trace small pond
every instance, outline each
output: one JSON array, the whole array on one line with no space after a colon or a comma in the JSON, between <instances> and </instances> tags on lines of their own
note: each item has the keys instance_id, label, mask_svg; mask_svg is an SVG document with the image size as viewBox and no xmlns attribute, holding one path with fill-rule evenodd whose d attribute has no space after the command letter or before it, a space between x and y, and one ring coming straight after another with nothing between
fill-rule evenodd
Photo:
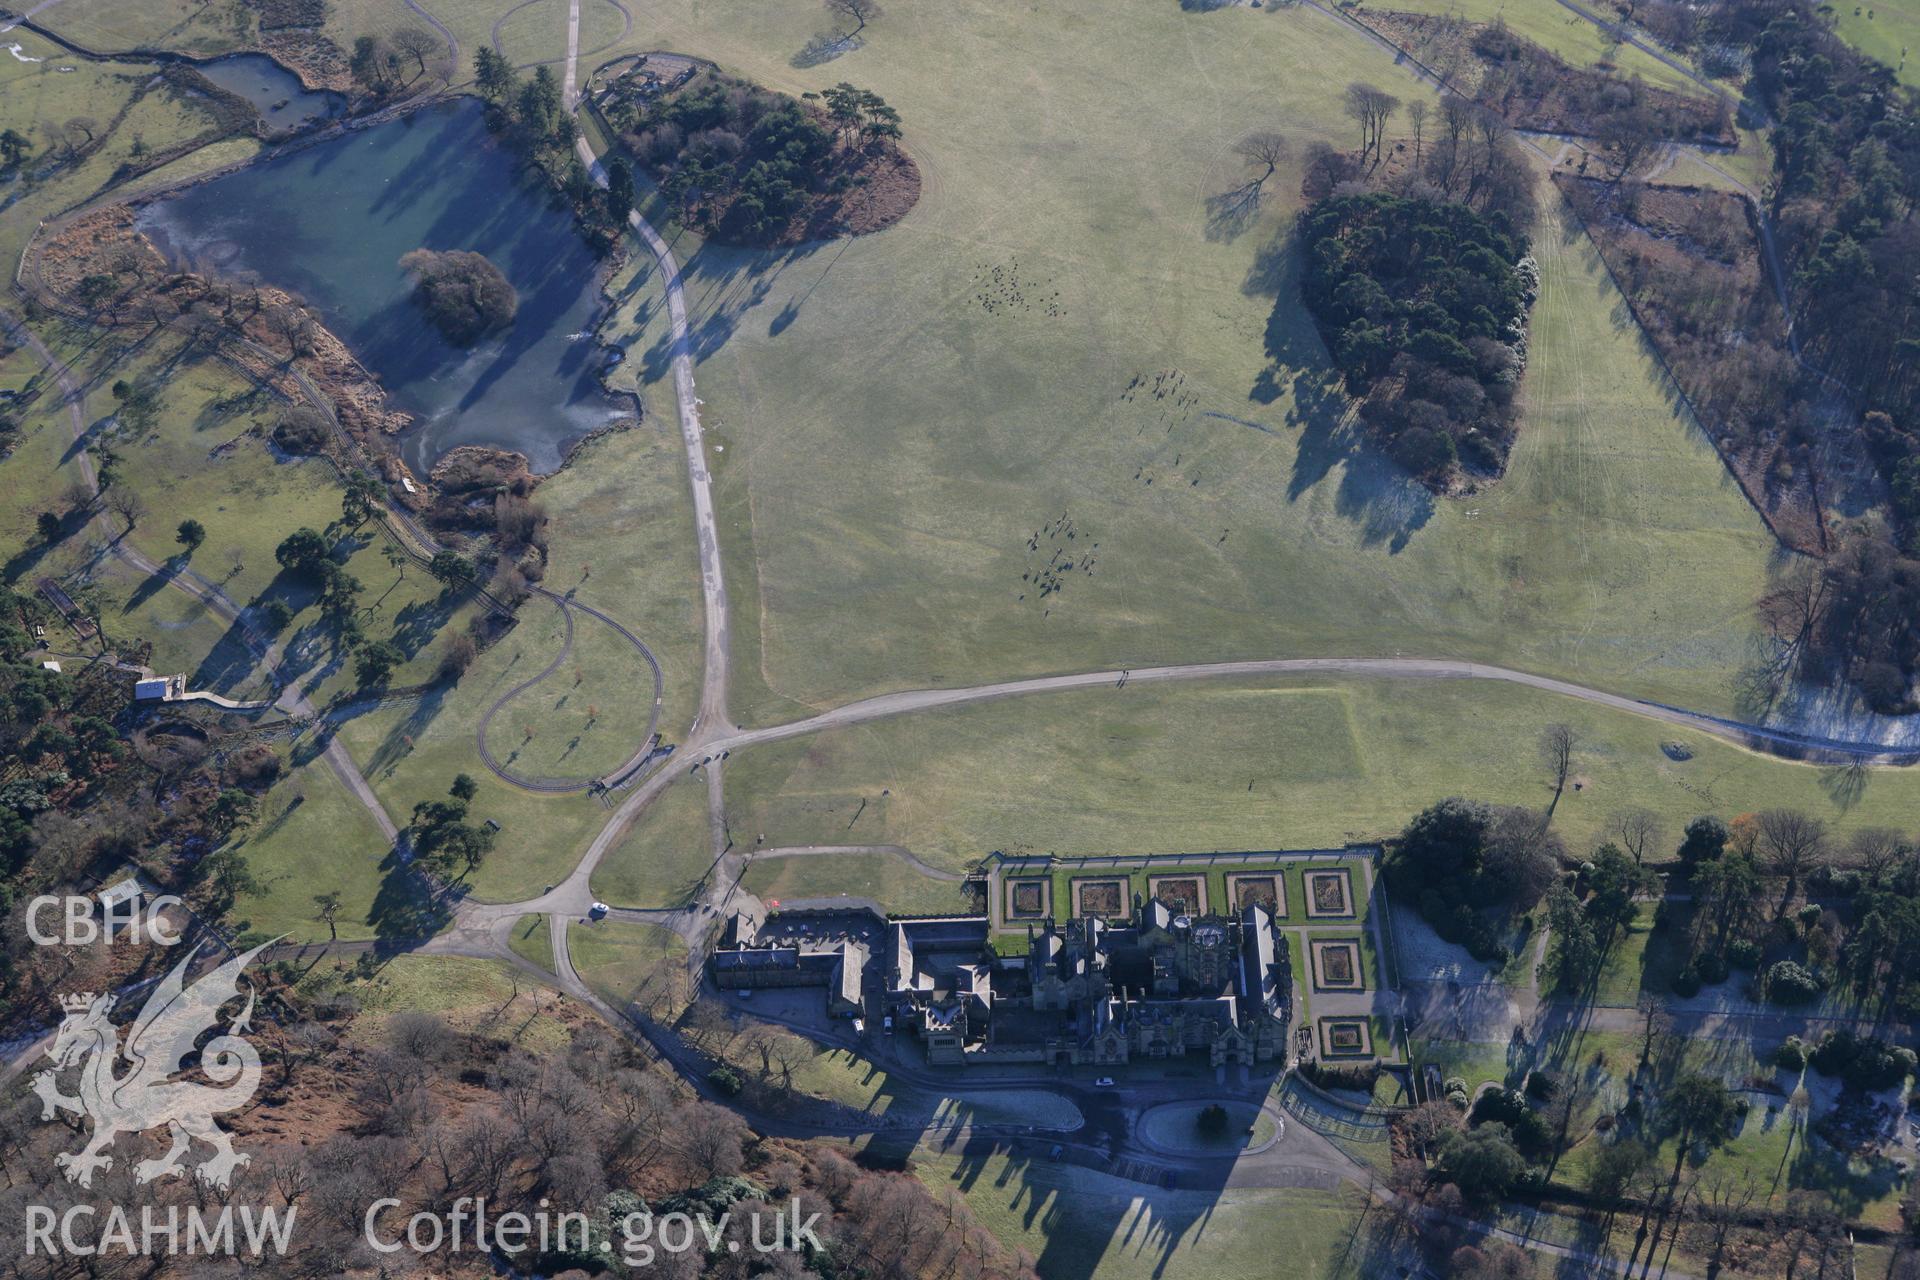
<instances>
[{"instance_id":1,"label":"small pond","mask_svg":"<svg viewBox=\"0 0 1920 1280\"><path fill-rule=\"evenodd\" d=\"M569 211L522 174L512 156L490 139L478 101L462 98L275 157L145 206L139 225L176 265L228 275L252 276L297 293L313 305L418 424L403 442L404 457L419 472L457 444L489 445L522 451L537 472L552 471L577 439L631 411L630 402L606 394L597 377L612 353L590 336L603 313L599 262L578 233ZM421 247L478 251L499 267L519 293L518 314L508 328L465 350L447 343L423 318L397 260Z\"/></svg>"},{"instance_id":2,"label":"small pond","mask_svg":"<svg viewBox=\"0 0 1920 1280\"><path fill-rule=\"evenodd\" d=\"M195 65L196 70L216 85L247 100L261 116L269 133L289 133L338 114L344 108L344 98L335 92L307 90L296 75L264 54L242 53Z\"/></svg>"}]
</instances>

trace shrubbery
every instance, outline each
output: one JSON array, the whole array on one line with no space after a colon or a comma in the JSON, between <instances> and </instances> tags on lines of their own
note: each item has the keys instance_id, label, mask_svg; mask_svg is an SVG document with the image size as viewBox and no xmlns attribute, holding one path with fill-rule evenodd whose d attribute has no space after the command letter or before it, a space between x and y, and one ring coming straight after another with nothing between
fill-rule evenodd
<instances>
[{"instance_id":1,"label":"shrubbery","mask_svg":"<svg viewBox=\"0 0 1920 1280\"><path fill-rule=\"evenodd\" d=\"M1526 1176L1527 1166L1504 1123L1491 1122L1467 1130L1448 1133L1442 1139L1433 1174L1436 1178L1454 1184L1467 1201L1477 1204L1488 1204L1501 1199Z\"/></svg>"},{"instance_id":2,"label":"shrubbery","mask_svg":"<svg viewBox=\"0 0 1920 1280\"><path fill-rule=\"evenodd\" d=\"M1381 1067L1375 1059L1366 1063L1330 1064L1313 1061L1303 1062L1299 1068L1301 1075L1311 1083L1323 1088L1347 1089L1370 1094L1378 1078Z\"/></svg>"},{"instance_id":3,"label":"shrubbery","mask_svg":"<svg viewBox=\"0 0 1920 1280\"><path fill-rule=\"evenodd\" d=\"M1503 1124L1519 1151L1531 1159L1543 1156L1551 1146L1551 1136L1544 1120L1529 1104L1525 1095L1513 1089L1487 1089L1475 1102L1469 1115L1469 1124L1476 1127L1490 1123Z\"/></svg>"},{"instance_id":4,"label":"shrubbery","mask_svg":"<svg viewBox=\"0 0 1920 1280\"><path fill-rule=\"evenodd\" d=\"M1875 1037L1858 1035L1850 1030L1840 1029L1826 1032L1810 1055L1810 1064L1821 1074L1842 1079L1849 1087L1865 1090L1887 1089L1899 1084L1915 1071L1917 1057L1911 1049L1893 1046Z\"/></svg>"},{"instance_id":5,"label":"shrubbery","mask_svg":"<svg viewBox=\"0 0 1920 1280\"><path fill-rule=\"evenodd\" d=\"M1775 1052L1773 1056L1774 1066L1791 1071L1803 1071L1808 1064L1809 1052L1805 1043L1796 1036L1788 1036Z\"/></svg>"},{"instance_id":6,"label":"shrubbery","mask_svg":"<svg viewBox=\"0 0 1920 1280\"><path fill-rule=\"evenodd\" d=\"M294 406L286 410L271 432L274 443L287 453L306 455L318 454L324 450L330 433L330 425L325 415L315 409L304 406Z\"/></svg>"},{"instance_id":7,"label":"shrubbery","mask_svg":"<svg viewBox=\"0 0 1920 1280\"><path fill-rule=\"evenodd\" d=\"M1818 998L1824 989L1824 985L1816 975L1797 963L1789 960L1777 961L1767 972L1766 991L1768 999L1777 1004L1803 1004Z\"/></svg>"}]
</instances>

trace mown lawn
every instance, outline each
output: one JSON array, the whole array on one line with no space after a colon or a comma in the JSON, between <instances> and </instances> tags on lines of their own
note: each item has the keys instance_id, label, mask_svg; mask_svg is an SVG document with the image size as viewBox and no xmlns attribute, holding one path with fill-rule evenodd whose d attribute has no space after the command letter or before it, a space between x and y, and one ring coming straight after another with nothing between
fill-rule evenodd
<instances>
[{"instance_id":1,"label":"mown lawn","mask_svg":"<svg viewBox=\"0 0 1920 1280\"><path fill-rule=\"evenodd\" d=\"M962 892L960 883L932 879L891 853L862 852L755 859L742 879L743 886L764 900L787 900L844 894L872 899L897 914L950 914L970 910L969 900Z\"/></svg>"},{"instance_id":2,"label":"mown lawn","mask_svg":"<svg viewBox=\"0 0 1920 1280\"><path fill-rule=\"evenodd\" d=\"M1872 0L1866 4L1845 0L1832 6L1836 32L1863 52L1895 69L1903 83L1920 86L1920 65L1913 65L1909 51L1920 47L1920 4L1912 0Z\"/></svg>"},{"instance_id":3,"label":"mown lawn","mask_svg":"<svg viewBox=\"0 0 1920 1280\"><path fill-rule=\"evenodd\" d=\"M617 906L670 907L684 904L713 862L707 805L707 784L704 777L681 775L668 785L650 804L643 815L597 867L590 882L596 896Z\"/></svg>"},{"instance_id":4,"label":"mown lawn","mask_svg":"<svg viewBox=\"0 0 1920 1280\"><path fill-rule=\"evenodd\" d=\"M603 919L590 925L576 924L567 929L568 952L579 975L597 993L619 1009L625 1006L644 983L668 964L678 965L686 950L677 935L656 926Z\"/></svg>"},{"instance_id":5,"label":"mown lawn","mask_svg":"<svg viewBox=\"0 0 1920 1280\"><path fill-rule=\"evenodd\" d=\"M1779 760L1643 718L1508 684L1361 678L1332 681L1317 677L1047 693L881 721L736 752L729 764L727 802L732 831L764 834L769 846L860 842L904 845L932 863L958 870L990 850L1068 855L1323 847L1396 832L1418 808L1451 794L1543 807L1552 795L1535 753L1541 726L1564 720L1579 734L1578 790L1568 789L1554 812L1554 825L1576 853L1593 848L1613 813L1643 805L1662 816L1672 841L1691 817L1787 806L1806 809L1843 832L1859 825L1901 825L1920 802L1920 774L1892 769L1870 771L1863 791L1852 797L1822 768ZM1660 744L1678 737L1694 751L1685 763L1668 759ZM833 882L809 868L809 881L824 888Z\"/></svg>"},{"instance_id":6,"label":"mown lawn","mask_svg":"<svg viewBox=\"0 0 1920 1280\"><path fill-rule=\"evenodd\" d=\"M514 925L509 936L509 944L514 952L538 966L551 972L554 967L550 921L546 915L531 914L522 916Z\"/></svg>"},{"instance_id":7,"label":"mown lawn","mask_svg":"<svg viewBox=\"0 0 1920 1280\"><path fill-rule=\"evenodd\" d=\"M474 742L478 719L490 704L522 680L544 668L559 647L558 611L531 600L524 608L524 621L484 652L457 684L437 689L424 697L353 714L337 732L396 822L404 823L417 803L444 796L456 773L469 773L480 789L470 808L477 820L494 819L502 825L494 850L471 882L474 894L487 901L510 901L537 893L572 869L588 837L608 818L607 810L585 793L548 794L527 791L501 781L481 765ZM505 761L521 735L511 706L499 715L497 755ZM541 694L546 684L529 691L529 699ZM549 684L567 679L557 674Z\"/></svg>"},{"instance_id":8,"label":"mown lawn","mask_svg":"<svg viewBox=\"0 0 1920 1280\"><path fill-rule=\"evenodd\" d=\"M684 455L670 400L661 402L638 429L602 438L576 453L569 466L542 482L537 499L550 513L549 565L544 585L614 615L644 640L662 666L664 689L660 729L668 742L682 736L697 707L700 689L703 618ZM645 715L651 694L651 677L641 673L634 692L605 694L606 710L617 704L624 715ZM578 634L608 633L604 625L584 616L578 620ZM612 669L627 672L630 661Z\"/></svg>"}]
</instances>

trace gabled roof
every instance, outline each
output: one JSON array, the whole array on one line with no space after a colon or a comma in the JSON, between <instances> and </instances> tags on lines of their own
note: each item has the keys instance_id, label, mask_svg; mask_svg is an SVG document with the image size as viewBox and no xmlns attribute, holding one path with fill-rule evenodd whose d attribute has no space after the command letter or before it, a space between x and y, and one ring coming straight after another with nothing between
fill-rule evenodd
<instances>
[{"instance_id":1,"label":"gabled roof","mask_svg":"<svg viewBox=\"0 0 1920 1280\"><path fill-rule=\"evenodd\" d=\"M1241 954L1237 986L1247 1009L1258 1008L1275 1017L1284 1011L1290 996L1290 981L1283 986L1277 959L1276 939L1270 915L1258 902L1247 906L1241 914L1240 929Z\"/></svg>"}]
</instances>

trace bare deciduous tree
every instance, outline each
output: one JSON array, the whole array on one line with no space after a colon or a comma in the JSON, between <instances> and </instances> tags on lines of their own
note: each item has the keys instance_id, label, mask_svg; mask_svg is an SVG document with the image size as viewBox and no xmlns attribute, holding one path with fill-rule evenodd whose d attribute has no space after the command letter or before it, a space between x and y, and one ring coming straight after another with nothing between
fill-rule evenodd
<instances>
[{"instance_id":1,"label":"bare deciduous tree","mask_svg":"<svg viewBox=\"0 0 1920 1280\"><path fill-rule=\"evenodd\" d=\"M1256 172L1251 181L1257 188L1273 175L1279 164L1290 155L1290 144L1282 134L1270 131L1260 131L1247 136L1235 145L1234 150Z\"/></svg>"},{"instance_id":2,"label":"bare deciduous tree","mask_svg":"<svg viewBox=\"0 0 1920 1280\"><path fill-rule=\"evenodd\" d=\"M792 1090L795 1072L814 1057L814 1049L810 1042L798 1036L784 1036L774 1043L771 1050L772 1059L782 1089Z\"/></svg>"},{"instance_id":3,"label":"bare deciduous tree","mask_svg":"<svg viewBox=\"0 0 1920 1280\"><path fill-rule=\"evenodd\" d=\"M728 1176L739 1172L743 1161L743 1146L747 1133L745 1123L733 1112L711 1103L697 1102L676 1109L672 1121L680 1154L701 1181L719 1176Z\"/></svg>"},{"instance_id":4,"label":"bare deciduous tree","mask_svg":"<svg viewBox=\"0 0 1920 1280\"><path fill-rule=\"evenodd\" d=\"M1522 910L1528 909L1546 893L1566 856L1565 846L1558 836L1549 830L1542 813L1522 806L1507 806L1494 809L1485 840L1485 872L1491 881L1508 887L1511 902Z\"/></svg>"},{"instance_id":5,"label":"bare deciduous tree","mask_svg":"<svg viewBox=\"0 0 1920 1280\"><path fill-rule=\"evenodd\" d=\"M1639 1036L1641 1047L1639 1065L1645 1069L1663 1049L1668 1037L1672 1034L1673 1022L1665 997L1643 990L1636 1002L1636 1009L1642 1021Z\"/></svg>"},{"instance_id":6,"label":"bare deciduous tree","mask_svg":"<svg viewBox=\"0 0 1920 1280\"><path fill-rule=\"evenodd\" d=\"M462 1156L463 1184L486 1188L499 1187L520 1152L512 1128L494 1115L483 1112L470 1119L460 1130L459 1148Z\"/></svg>"},{"instance_id":7,"label":"bare deciduous tree","mask_svg":"<svg viewBox=\"0 0 1920 1280\"><path fill-rule=\"evenodd\" d=\"M1399 106L1398 99L1375 86L1364 82L1354 81L1345 90L1345 112L1362 127L1361 163L1367 163L1371 157L1370 169L1377 167L1383 157L1383 139L1386 123Z\"/></svg>"},{"instance_id":8,"label":"bare deciduous tree","mask_svg":"<svg viewBox=\"0 0 1920 1280\"><path fill-rule=\"evenodd\" d=\"M418 27L405 27L396 32L389 38L392 46L396 51L411 57L416 61L417 69L415 76L409 79L409 83L427 73L425 58L439 52L442 46L439 38L431 33Z\"/></svg>"},{"instance_id":9,"label":"bare deciduous tree","mask_svg":"<svg viewBox=\"0 0 1920 1280\"><path fill-rule=\"evenodd\" d=\"M1627 109L1606 113L1599 127L1598 140L1606 150L1611 179L1616 184L1631 175L1660 143L1660 125L1644 108L1636 106Z\"/></svg>"},{"instance_id":10,"label":"bare deciduous tree","mask_svg":"<svg viewBox=\"0 0 1920 1280\"><path fill-rule=\"evenodd\" d=\"M1810 647L1808 642L1824 622L1832 606L1831 579L1819 564L1800 558L1780 575L1771 589L1761 597L1759 608L1762 618L1776 641L1787 651L1789 664Z\"/></svg>"},{"instance_id":11,"label":"bare deciduous tree","mask_svg":"<svg viewBox=\"0 0 1920 1280\"><path fill-rule=\"evenodd\" d=\"M877 0L826 0L826 7L830 12L855 24L852 30L846 33L842 38L848 40L858 36L869 23L882 15L882 9Z\"/></svg>"},{"instance_id":12,"label":"bare deciduous tree","mask_svg":"<svg viewBox=\"0 0 1920 1280\"><path fill-rule=\"evenodd\" d=\"M1558 802L1571 776L1572 762L1578 743L1578 736L1570 726L1563 723L1553 723L1542 729L1539 740L1539 751L1541 759L1551 777L1554 791L1554 806ZM1553 806L1549 805L1548 814L1550 819Z\"/></svg>"},{"instance_id":13,"label":"bare deciduous tree","mask_svg":"<svg viewBox=\"0 0 1920 1280\"><path fill-rule=\"evenodd\" d=\"M1829 843L1825 822L1797 810L1783 809L1768 809L1757 814L1760 850L1769 871L1785 881L1779 909L1782 913L1796 890L1800 877L1827 858Z\"/></svg>"},{"instance_id":14,"label":"bare deciduous tree","mask_svg":"<svg viewBox=\"0 0 1920 1280\"><path fill-rule=\"evenodd\" d=\"M135 527L138 520L145 512L144 504L137 494L123 484L114 486L108 493L107 501L110 508L125 521L127 529L130 533Z\"/></svg>"},{"instance_id":15,"label":"bare deciduous tree","mask_svg":"<svg viewBox=\"0 0 1920 1280\"><path fill-rule=\"evenodd\" d=\"M1466 167L1463 163L1467 140L1470 136L1474 118L1481 110L1468 99L1452 94L1442 96L1440 107L1440 133L1433 162L1428 168L1428 175L1449 196L1453 195Z\"/></svg>"},{"instance_id":16,"label":"bare deciduous tree","mask_svg":"<svg viewBox=\"0 0 1920 1280\"><path fill-rule=\"evenodd\" d=\"M1850 839L1847 854L1849 862L1860 869L1870 883L1876 883L1899 862L1911 855L1913 851L1898 831L1882 827L1870 827L1857 830Z\"/></svg>"},{"instance_id":17,"label":"bare deciduous tree","mask_svg":"<svg viewBox=\"0 0 1920 1280\"><path fill-rule=\"evenodd\" d=\"M1648 809L1636 807L1616 813L1609 824L1609 833L1633 859L1636 865L1642 864L1646 854L1659 846L1664 836L1664 827L1658 815Z\"/></svg>"}]
</instances>

